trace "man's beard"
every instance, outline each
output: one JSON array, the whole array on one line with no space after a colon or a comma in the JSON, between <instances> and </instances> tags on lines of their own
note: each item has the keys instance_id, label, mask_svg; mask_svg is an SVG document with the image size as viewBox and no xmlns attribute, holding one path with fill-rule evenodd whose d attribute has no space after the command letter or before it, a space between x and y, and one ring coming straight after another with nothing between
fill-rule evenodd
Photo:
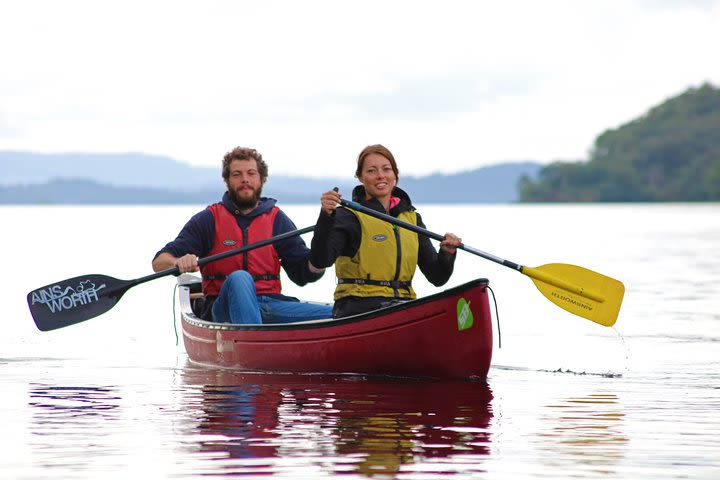
<instances>
[{"instance_id":1,"label":"man's beard","mask_svg":"<svg viewBox=\"0 0 720 480\"><path fill-rule=\"evenodd\" d=\"M240 198L235 190L228 189L228 192L233 202L239 209L243 209L254 208L258 203L261 196L262 191L262 187L260 187L255 190L250 198Z\"/></svg>"}]
</instances>

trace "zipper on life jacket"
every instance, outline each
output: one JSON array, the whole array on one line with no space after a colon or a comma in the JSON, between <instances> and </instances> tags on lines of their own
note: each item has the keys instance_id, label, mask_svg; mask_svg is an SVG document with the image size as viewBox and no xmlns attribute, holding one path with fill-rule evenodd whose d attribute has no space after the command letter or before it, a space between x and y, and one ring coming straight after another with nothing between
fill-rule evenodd
<instances>
[{"instance_id":1,"label":"zipper on life jacket","mask_svg":"<svg viewBox=\"0 0 720 480\"><path fill-rule=\"evenodd\" d=\"M246 252L243 252L243 270L248 271L249 271L248 267L248 263L249 255L248 251L244 251ZM243 246L247 245L248 243L248 233L249 225L247 228L241 229L243 238Z\"/></svg>"},{"instance_id":2,"label":"zipper on life jacket","mask_svg":"<svg viewBox=\"0 0 720 480\"><path fill-rule=\"evenodd\" d=\"M402 255L400 237L399 230L397 225L393 224L393 229L396 241L396 249L397 253L396 258L396 268L395 272L394 281L396 282L393 288L394 296L395 298L399 298L399 290L397 284L397 282L399 279L401 264Z\"/></svg>"}]
</instances>

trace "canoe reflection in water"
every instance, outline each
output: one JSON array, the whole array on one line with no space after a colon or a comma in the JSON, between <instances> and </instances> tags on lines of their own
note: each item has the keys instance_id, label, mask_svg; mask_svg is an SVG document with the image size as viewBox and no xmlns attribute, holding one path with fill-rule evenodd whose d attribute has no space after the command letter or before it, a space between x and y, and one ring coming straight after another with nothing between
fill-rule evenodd
<instances>
[{"instance_id":1,"label":"canoe reflection in water","mask_svg":"<svg viewBox=\"0 0 720 480\"><path fill-rule=\"evenodd\" d=\"M481 381L410 379L375 377L281 374L244 374L225 370L207 369L188 364L183 372L186 393L198 392L185 400L186 406L195 405L198 409L201 452L218 452L218 458L253 459L289 458L310 457L321 463L327 457L327 468L355 471L370 475L396 473L401 466L432 458L471 454L475 457L489 454L492 393L488 385Z\"/></svg>"}]
</instances>

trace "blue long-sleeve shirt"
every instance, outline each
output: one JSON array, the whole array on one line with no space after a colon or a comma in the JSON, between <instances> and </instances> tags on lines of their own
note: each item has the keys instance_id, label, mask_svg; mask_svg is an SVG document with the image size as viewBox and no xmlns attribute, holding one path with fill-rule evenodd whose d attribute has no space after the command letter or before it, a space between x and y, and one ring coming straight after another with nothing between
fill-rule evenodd
<instances>
[{"instance_id":1,"label":"blue long-sleeve shirt","mask_svg":"<svg viewBox=\"0 0 720 480\"><path fill-rule=\"evenodd\" d=\"M164 251L178 258L186 254L193 254L202 258L208 255L212 248L215 233L214 218L210 210L205 209L192 216L179 233L176 239L170 242L157 252L155 258ZM279 255L281 264L291 281L301 286L317 280L322 277L323 273L314 273L309 270L308 262L310 254L310 250L300 236L295 236L275 243L274 246ZM247 214L242 214L232 202L227 192L223 195L222 204L236 217L240 229L245 229L254 218L271 210L277 204L275 199L262 197L256 208ZM279 209L273 225L273 236L296 230L296 226L283 211Z\"/></svg>"}]
</instances>

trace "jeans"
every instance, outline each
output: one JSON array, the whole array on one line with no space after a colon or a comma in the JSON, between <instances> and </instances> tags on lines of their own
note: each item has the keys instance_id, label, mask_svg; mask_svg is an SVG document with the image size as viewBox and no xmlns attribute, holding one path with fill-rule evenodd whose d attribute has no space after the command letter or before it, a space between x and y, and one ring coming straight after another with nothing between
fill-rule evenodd
<instances>
[{"instance_id":1,"label":"jeans","mask_svg":"<svg viewBox=\"0 0 720 480\"><path fill-rule=\"evenodd\" d=\"M332 305L293 301L277 298L267 295L257 295L252 277L247 271L238 270L228 276L222 286L218 296L212 307L213 322L240 324L285 323L328 318L332 318Z\"/></svg>"}]
</instances>

